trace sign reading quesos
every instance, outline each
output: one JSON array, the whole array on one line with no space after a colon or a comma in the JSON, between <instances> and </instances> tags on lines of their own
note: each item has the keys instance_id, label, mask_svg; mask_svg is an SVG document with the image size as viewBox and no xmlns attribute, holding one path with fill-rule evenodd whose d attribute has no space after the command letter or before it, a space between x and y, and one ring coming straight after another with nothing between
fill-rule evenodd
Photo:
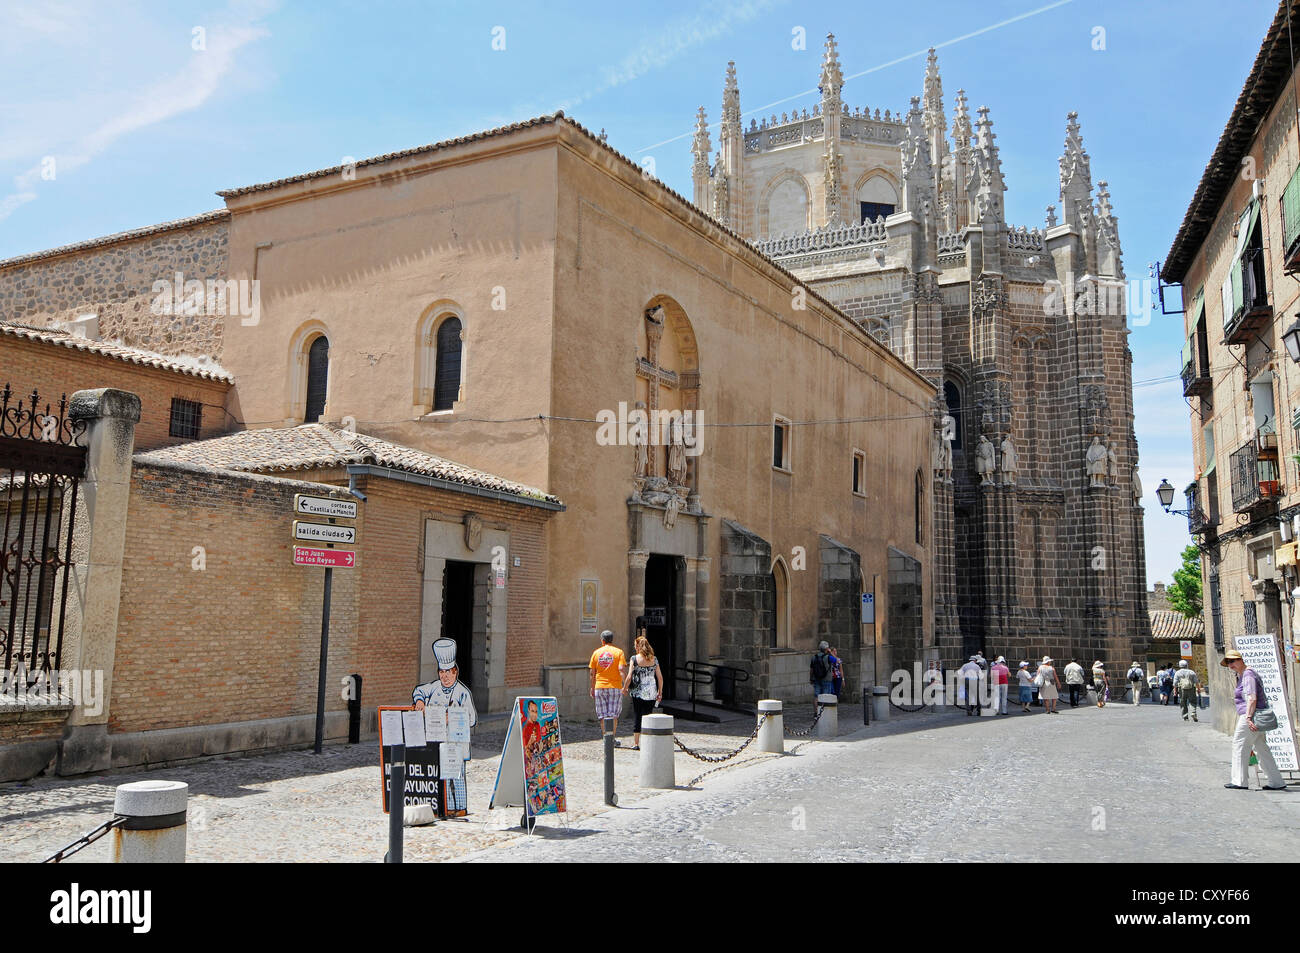
<instances>
[{"instance_id":1,"label":"sign reading quesos","mask_svg":"<svg viewBox=\"0 0 1300 953\"><path fill-rule=\"evenodd\" d=\"M294 500L295 512L312 516L348 519L355 519L358 514L358 506L357 502L300 494L296 494Z\"/></svg>"}]
</instances>

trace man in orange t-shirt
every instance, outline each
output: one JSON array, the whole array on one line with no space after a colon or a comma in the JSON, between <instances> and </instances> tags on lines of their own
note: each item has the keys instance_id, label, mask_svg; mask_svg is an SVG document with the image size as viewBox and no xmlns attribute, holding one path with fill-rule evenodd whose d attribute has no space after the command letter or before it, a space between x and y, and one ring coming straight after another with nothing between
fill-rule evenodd
<instances>
[{"instance_id":1,"label":"man in orange t-shirt","mask_svg":"<svg viewBox=\"0 0 1300 953\"><path fill-rule=\"evenodd\" d=\"M601 633L602 646L593 652L589 664L591 689L590 694L595 700L597 717L602 720L609 719L613 721L613 734L617 734L617 721L621 711L621 704L627 670L627 659L622 650L613 645L614 633L608 629ZM614 745L621 746L616 738Z\"/></svg>"}]
</instances>

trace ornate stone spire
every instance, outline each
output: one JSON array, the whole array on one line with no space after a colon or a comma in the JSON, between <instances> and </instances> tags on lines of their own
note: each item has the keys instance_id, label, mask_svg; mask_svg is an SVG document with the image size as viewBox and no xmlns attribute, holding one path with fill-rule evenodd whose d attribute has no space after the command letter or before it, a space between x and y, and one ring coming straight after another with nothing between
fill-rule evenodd
<instances>
[{"instance_id":1,"label":"ornate stone spire","mask_svg":"<svg viewBox=\"0 0 1300 953\"><path fill-rule=\"evenodd\" d=\"M923 94L923 104L925 128L932 141L935 134L943 138L945 127L943 93L937 58L934 48L929 49ZM936 154L935 161L939 158Z\"/></svg>"},{"instance_id":2,"label":"ornate stone spire","mask_svg":"<svg viewBox=\"0 0 1300 953\"><path fill-rule=\"evenodd\" d=\"M694 159L693 171L697 175L702 173L707 177L709 170L709 159L712 149L705 108L700 106L697 113L697 122L693 140L692 151Z\"/></svg>"},{"instance_id":3,"label":"ornate stone spire","mask_svg":"<svg viewBox=\"0 0 1300 953\"><path fill-rule=\"evenodd\" d=\"M958 155L969 155L971 139L973 135L971 121L969 116L967 99L964 89L958 89L956 97L956 104L952 126L952 136L954 148Z\"/></svg>"},{"instance_id":4,"label":"ornate stone spire","mask_svg":"<svg viewBox=\"0 0 1300 953\"><path fill-rule=\"evenodd\" d=\"M705 109L702 105L697 112L697 123L692 146L692 151L694 159L692 173L695 206L708 212L708 189L710 174L710 164L711 144Z\"/></svg>"},{"instance_id":5,"label":"ornate stone spire","mask_svg":"<svg viewBox=\"0 0 1300 953\"><path fill-rule=\"evenodd\" d=\"M1102 180L1097 183L1098 188L1097 203L1094 214L1097 236L1097 265L1099 274L1104 277L1123 278L1122 253L1118 232L1118 219L1113 213L1107 181Z\"/></svg>"},{"instance_id":6,"label":"ornate stone spire","mask_svg":"<svg viewBox=\"0 0 1300 953\"><path fill-rule=\"evenodd\" d=\"M1003 222L1003 194L1006 190L1001 169L999 151L995 143L996 136L992 130L992 121L988 118L989 110L987 106L982 106L977 110L979 118L976 124L975 146L973 152L975 175L975 185L974 200L978 219L982 222Z\"/></svg>"},{"instance_id":7,"label":"ornate stone spire","mask_svg":"<svg viewBox=\"0 0 1300 953\"><path fill-rule=\"evenodd\" d=\"M829 99L839 103L844 81L840 66L835 38L833 33L828 33L826 42L819 87L824 103Z\"/></svg>"},{"instance_id":8,"label":"ornate stone spire","mask_svg":"<svg viewBox=\"0 0 1300 953\"><path fill-rule=\"evenodd\" d=\"M733 126L739 132L741 119L738 82L734 61L729 61L727 68L724 89L722 111L722 132L725 137L729 126Z\"/></svg>"},{"instance_id":9,"label":"ornate stone spire","mask_svg":"<svg viewBox=\"0 0 1300 953\"><path fill-rule=\"evenodd\" d=\"M918 97L912 97L910 110L905 120L905 128L902 146L903 209L920 215L926 213L926 203L933 200L934 177L929 144Z\"/></svg>"},{"instance_id":10,"label":"ornate stone spire","mask_svg":"<svg viewBox=\"0 0 1300 953\"><path fill-rule=\"evenodd\" d=\"M1060 177L1060 194L1063 222L1077 228L1085 224L1084 219L1090 216L1092 208L1092 187L1089 158L1081 139L1077 112L1072 111L1067 114L1067 130L1063 156L1059 159Z\"/></svg>"}]
</instances>

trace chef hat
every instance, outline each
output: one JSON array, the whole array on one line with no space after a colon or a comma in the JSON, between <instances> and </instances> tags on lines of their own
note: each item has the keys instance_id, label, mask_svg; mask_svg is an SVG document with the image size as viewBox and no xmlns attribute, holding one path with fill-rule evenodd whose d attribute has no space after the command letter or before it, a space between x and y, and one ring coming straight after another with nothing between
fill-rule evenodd
<instances>
[{"instance_id":1,"label":"chef hat","mask_svg":"<svg viewBox=\"0 0 1300 953\"><path fill-rule=\"evenodd\" d=\"M440 638L433 643L432 647L437 660L439 670L446 670L456 667L456 657L457 645L454 639Z\"/></svg>"}]
</instances>

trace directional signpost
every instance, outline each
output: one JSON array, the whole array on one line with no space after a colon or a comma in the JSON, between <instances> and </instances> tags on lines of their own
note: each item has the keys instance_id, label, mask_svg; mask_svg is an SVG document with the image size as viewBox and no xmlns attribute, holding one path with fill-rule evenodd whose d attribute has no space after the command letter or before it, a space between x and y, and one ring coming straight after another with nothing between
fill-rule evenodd
<instances>
[{"instance_id":1,"label":"directional signpost","mask_svg":"<svg viewBox=\"0 0 1300 953\"><path fill-rule=\"evenodd\" d=\"M357 543L357 532L353 522L358 514L358 504L353 501L296 493L294 503L295 513L313 519L294 519L292 527L294 565L323 567L325 569L314 751L318 754L322 751L326 685L326 669L333 568L351 569L355 567L355 551L351 547ZM316 545L298 545L299 541Z\"/></svg>"}]
</instances>

